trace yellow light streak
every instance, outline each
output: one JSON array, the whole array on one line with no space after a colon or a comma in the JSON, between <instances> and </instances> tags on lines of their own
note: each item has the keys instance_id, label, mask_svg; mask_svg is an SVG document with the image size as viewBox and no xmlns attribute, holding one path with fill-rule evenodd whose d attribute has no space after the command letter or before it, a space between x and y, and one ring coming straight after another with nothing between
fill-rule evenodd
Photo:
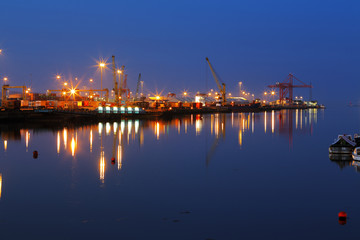
<instances>
[{"instance_id":1,"label":"yellow light streak","mask_svg":"<svg viewBox=\"0 0 360 240\"><path fill-rule=\"evenodd\" d=\"M7 140L4 140L4 149L6 153L7 147Z\"/></svg>"},{"instance_id":2,"label":"yellow light streak","mask_svg":"<svg viewBox=\"0 0 360 240\"><path fill-rule=\"evenodd\" d=\"M65 127L63 131L63 136L64 148L66 151L67 145L67 130Z\"/></svg>"},{"instance_id":3,"label":"yellow light streak","mask_svg":"<svg viewBox=\"0 0 360 240\"><path fill-rule=\"evenodd\" d=\"M119 171L122 167L122 148L120 144L118 146L118 155L117 153L118 157L117 155L118 161L118 169Z\"/></svg>"},{"instance_id":4,"label":"yellow light streak","mask_svg":"<svg viewBox=\"0 0 360 240\"><path fill-rule=\"evenodd\" d=\"M99 177L103 184L105 177L105 164L104 151L101 151L100 160L99 169L100 173L100 177Z\"/></svg>"},{"instance_id":5,"label":"yellow light streak","mask_svg":"<svg viewBox=\"0 0 360 240\"><path fill-rule=\"evenodd\" d=\"M90 133L89 141L90 145L90 152L92 152L93 137L93 132L91 128Z\"/></svg>"},{"instance_id":6,"label":"yellow light streak","mask_svg":"<svg viewBox=\"0 0 360 240\"><path fill-rule=\"evenodd\" d=\"M29 142L30 136L30 134L28 130L27 130L25 134L25 139L26 149L28 149Z\"/></svg>"},{"instance_id":7,"label":"yellow light streak","mask_svg":"<svg viewBox=\"0 0 360 240\"><path fill-rule=\"evenodd\" d=\"M264 130L266 134L267 126L267 113L265 110L264 115Z\"/></svg>"},{"instance_id":8,"label":"yellow light streak","mask_svg":"<svg viewBox=\"0 0 360 240\"><path fill-rule=\"evenodd\" d=\"M76 145L74 137L72 137L71 144L71 149L72 155L74 158L75 155Z\"/></svg>"},{"instance_id":9,"label":"yellow light streak","mask_svg":"<svg viewBox=\"0 0 360 240\"><path fill-rule=\"evenodd\" d=\"M158 140L159 140L160 130L160 126L159 122L156 122L155 131L157 139Z\"/></svg>"},{"instance_id":10,"label":"yellow light streak","mask_svg":"<svg viewBox=\"0 0 360 240\"><path fill-rule=\"evenodd\" d=\"M61 141L60 137L60 133L58 130L57 137L57 152L59 155L60 151L60 144L61 146L60 141Z\"/></svg>"},{"instance_id":11,"label":"yellow light streak","mask_svg":"<svg viewBox=\"0 0 360 240\"><path fill-rule=\"evenodd\" d=\"M276 111L272 110L272 133L274 133L275 125L275 112Z\"/></svg>"},{"instance_id":12,"label":"yellow light streak","mask_svg":"<svg viewBox=\"0 0 360 240\"><path fill-rule=\"evenodd\" d=\"M0 198L1 200L2 192L2 175L0 172Z\"/></svg>"}]
</instances>

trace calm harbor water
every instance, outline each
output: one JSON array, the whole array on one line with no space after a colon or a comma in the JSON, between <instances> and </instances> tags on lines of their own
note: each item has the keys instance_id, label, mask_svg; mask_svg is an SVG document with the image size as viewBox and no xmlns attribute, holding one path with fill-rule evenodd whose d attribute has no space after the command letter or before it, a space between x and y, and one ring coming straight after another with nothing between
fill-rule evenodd
<instances>
[{"instance_id":1,"label":"calm harbor water","mask_svg":"<svg viewBox=\"0 0 360 240\"><path fill-rule=\"evenodd\" d=\"M323 110L289 110L261 113L240 113L185 116L166 121L125 120L113 123L101 123L76 127L35 128L31 126L0 126L0 231L2 239L97 239L102 238L135 239L302 239L356 237L360 234L360 175L354 163L330 161L327 148L340 133L360 133L360 108L329 109ZM339 225L337 214L341 211L347 211L349 218L345 225ZM33 158L33 151L38 151L38 158Z\"/></svg>"}]
</instances>

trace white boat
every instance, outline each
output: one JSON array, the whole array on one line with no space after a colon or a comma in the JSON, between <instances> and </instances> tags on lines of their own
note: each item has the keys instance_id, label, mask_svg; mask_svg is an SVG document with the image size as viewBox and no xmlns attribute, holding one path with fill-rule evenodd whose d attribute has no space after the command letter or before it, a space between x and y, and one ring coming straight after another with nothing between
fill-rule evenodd
<instances>
[{"instance_id":1,"label":"white boat","mask_svg":"<svg viewBox=\"0 0 360 240\"><path fill-rule=\"evenodd\" d=\"M360 161L360 147L356 147L353 152L352 154L352 158L357 161Z\"/></svg>"}]
</instances>

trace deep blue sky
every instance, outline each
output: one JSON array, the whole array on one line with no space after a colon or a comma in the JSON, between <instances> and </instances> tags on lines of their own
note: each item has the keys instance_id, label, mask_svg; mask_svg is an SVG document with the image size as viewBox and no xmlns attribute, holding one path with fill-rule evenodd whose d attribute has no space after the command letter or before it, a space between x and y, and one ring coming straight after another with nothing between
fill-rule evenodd
<instances>
[{"instance_id":1,"label":"deep blue sky","mask_svg":"<svg viewBox=\"0 0 360 240\"><path fill-rule=\"evenodd\" d=\"M100 87L100 75L93 66L100 57L109 58L114 54L119 65L126 65L130 90L135 91L138 73L142 73L147 91L180 92L185 89L195 92L217 87L204 60L207 55L230 92L237 93L239 80L243 82L245 89L258 95L267 89L267 85L283 81L290 72L303 81L314 85L313 94L320 102L331 103L331 99L345 103L358 101L358 67L360 63L360 26L359 1L309 1L269 0L223 1L122 1L44 1L11 0L0 2L0 48L4 48L4 54L0 58L0 77L8 76L12 85L26 84L31 85L34 91L40 92L57 87L54 77L57 72L66 77L72 75L81 78L84 85L93 76ZM104 87L112 88L111 72L109 70L104 77ZM299 94L308 96L308 90L295 91ZM30 84L30 72L33 76Z\"/></svg>"}]
</instances>

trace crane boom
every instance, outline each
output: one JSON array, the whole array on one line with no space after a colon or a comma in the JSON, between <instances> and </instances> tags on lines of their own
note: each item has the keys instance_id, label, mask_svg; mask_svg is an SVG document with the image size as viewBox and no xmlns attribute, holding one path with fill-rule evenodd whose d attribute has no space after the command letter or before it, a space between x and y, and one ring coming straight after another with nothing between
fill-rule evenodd
<instances>
[{"instance_id":1,"label":"crane boom","mask_svg":"<svg viewBox=\"0 0 360 240\"><path fill-rule=\"evenodd\" d=\"M226 96L225 83L220 84L219 78L218 77L215 71L208 58L206 56L206 61L207 61L211 70L213 76L220 92L222 98L222 102L225 103L226 101Z\"/></svg>"},{"instance_id":2,"label":"crane boom","mask_svg":"<svg viewBox=\"0 0 360 240\"><path fill-rule=\"evenodd\" d=\"M118 89L118 83L116 77L116 68L115 61L115 57L113 54L112 58L112 62L113 74L114 86L115 98L115 102L117 106L119 102Z\"/></svg>"}]
</instances>

